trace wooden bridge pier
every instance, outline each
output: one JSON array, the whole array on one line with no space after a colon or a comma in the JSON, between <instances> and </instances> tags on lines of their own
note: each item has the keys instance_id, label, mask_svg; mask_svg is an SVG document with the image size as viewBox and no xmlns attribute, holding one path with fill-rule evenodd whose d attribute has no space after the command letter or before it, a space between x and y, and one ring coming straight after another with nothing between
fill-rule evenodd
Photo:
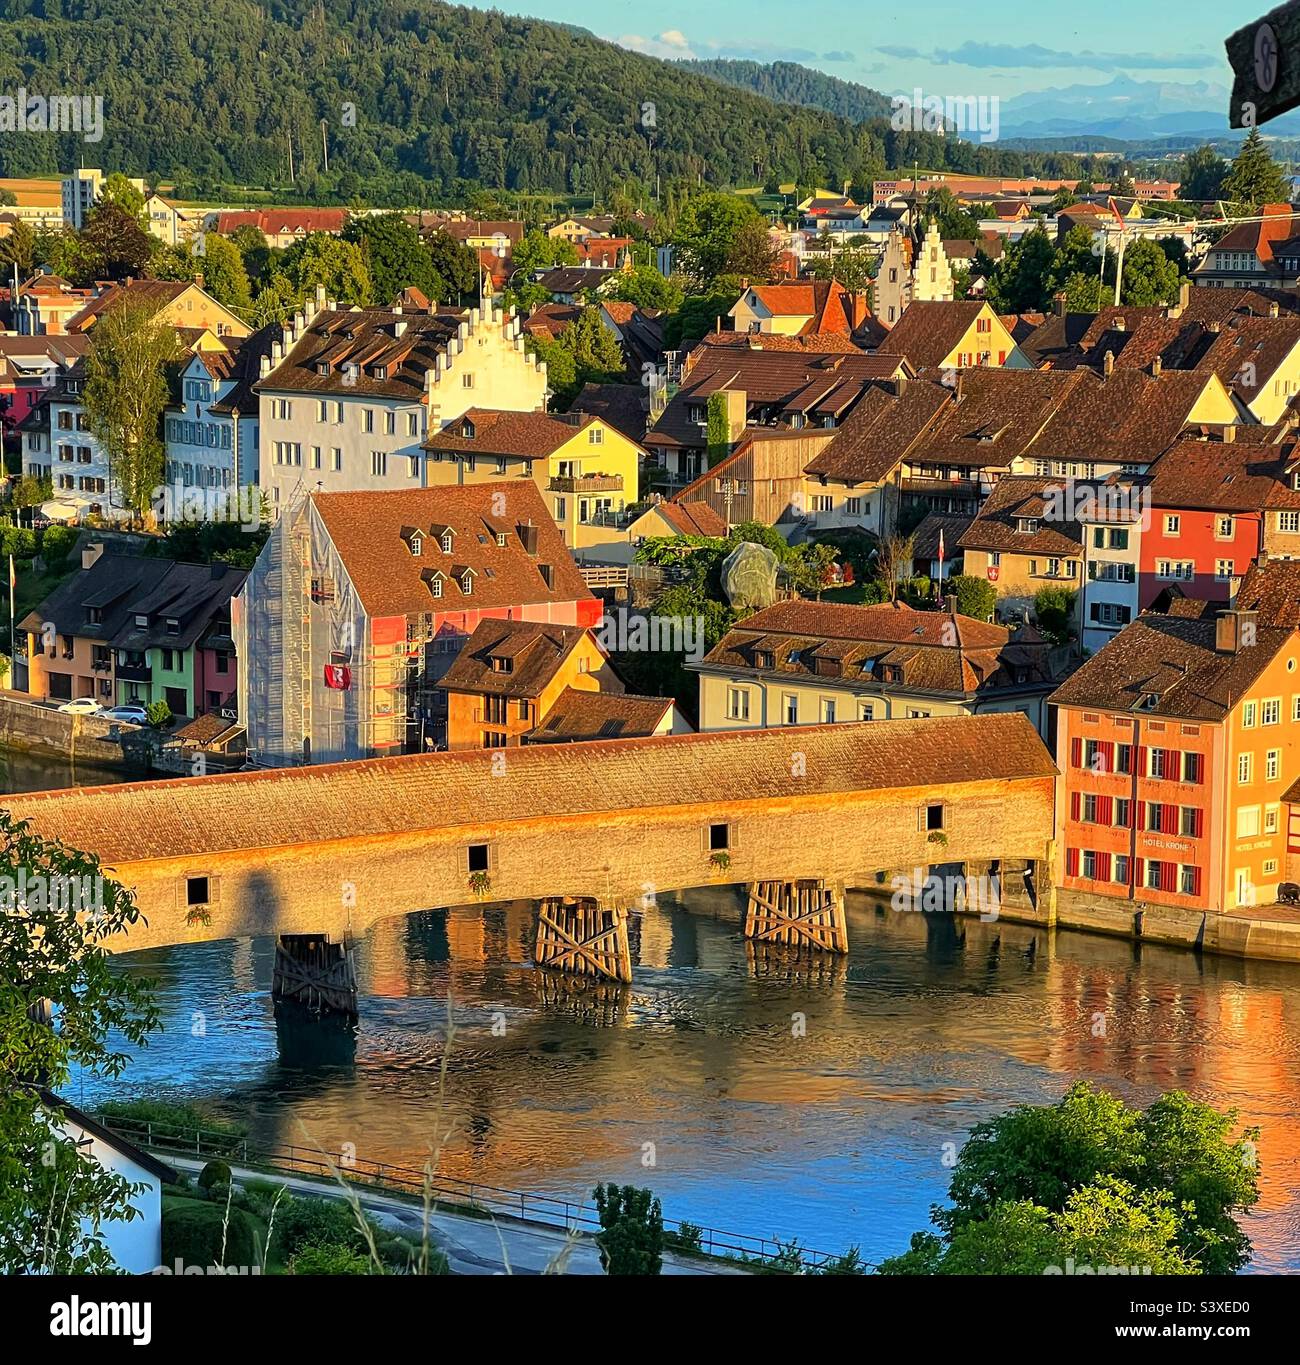
<instances>
[{"instance_id":1,"label":"wooden bridge pier","mask_svg":"<svg viewBox=\"0 0 1300 1365\"><path fill-rule=\"evenodd\" d=\"M325 934L298 934L278 936L272 988L273 1001L283 1000L301 1004L314 1011L339 1013L355 1019L357 1015L357 989L354 954L349 942L331 942Z\"/></svg>"},{"instance_id":2,"label":"wooden bridge pier","mask_svg":"<svg viewBox=\"0 0 1300 1365\"><path fill-rule=\"evenodd\" d=\"M633 980L628 935L627 911L603 905L594 897L559 897L543 899L539 907L535 960L542 967L628 983Z\"/></svg>"},{"instance_id":3,"label":"wooden bridge pier","mask_svg":"<svg viewBox=\"0 0 1300 1365\"><path fill-rule=\"evenodd\" d=\"M756 942L785 944L843 954L848 952L844 889L842 884L827 886L822 879L803 879L794 881L760 881L749 884L743 936Z\"/></svg>"}]
</instances>

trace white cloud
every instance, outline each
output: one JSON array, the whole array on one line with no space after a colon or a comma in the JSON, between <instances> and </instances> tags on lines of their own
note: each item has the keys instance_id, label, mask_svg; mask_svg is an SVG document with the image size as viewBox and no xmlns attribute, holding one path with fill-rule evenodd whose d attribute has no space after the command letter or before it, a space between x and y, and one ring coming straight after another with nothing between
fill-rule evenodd
<instances>
[{"instance_id":1,"label":"white cloud","mask_svg":"<svg viewBox=\"0 0 1300 1365\"><path fill-rule=\"evenodd\" d=\"M655 39L633 34L622 35L614 41L619 45L649 55L662 58L693 58L695 54L686 36L679 30L672 29L661 32Z\"/></svg>"}]
</instances>

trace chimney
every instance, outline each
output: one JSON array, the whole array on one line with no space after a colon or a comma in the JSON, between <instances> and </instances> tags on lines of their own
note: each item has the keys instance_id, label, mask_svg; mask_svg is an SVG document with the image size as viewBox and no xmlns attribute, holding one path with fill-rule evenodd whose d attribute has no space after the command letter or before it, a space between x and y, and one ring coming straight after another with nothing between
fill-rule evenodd
<instances>
[{"instance_id":1,"label":"chimney","mask_svg":"<svg viewBox=\"0 0 1300 1365\"><path fill-rule=\"evenodd\" d=\"M399 317L394 321L393 328L394 336L398 338L402 337L408 328L409 323L403 318Z\"/></svg>"},{"instance_id":2,"label":"chimney","mask_svg":"<svg viewBox=\"0 0 1300 1365\"><path fill-rule=\"evenodd\" d=\"M902 397L906 392L908 383L908 379L905 373L900 370L895 376L893 382L893 392L896 397Z\"/></svg>"},{"instance_id":3,"label":"chimney","mask_svg":"<svg viewBox=\"0 0 1300 1365\"><path fill-rule=\"evenodd\" d=\"M1277 319L1279 316L1279 305L1275 300L1269 304L1269 313L1268 315L1270 319Z\"/></svg>"},{"instance_id":4,"label":"chimney","mask_svg":"<svg viewBox=\"0 0 1300 1365\"><path fill-rule=\"evenodd\" d=\"M1105 353L1103 359L1103 373L1104 377L1108 378L1113 374L1114 366L1114 352L1108 349Z\"/></svg>"},{"instance_id":5,"label":"chimney","mask_svg":"<svg viewBox=\"0 0 1300 1365\"><path fill-rule=\"evenodd\" d=\"M1231 444L1235 442L1236 428L1236 424L1226 424L1221 430L1221 439L1223 444Z\"/></svg>"},{"instance_id":6,"label":"chimney","mask_svg":"<svg viewBox=\"0 0 1300 1365\"><path fill-rule=\"evenodd\" d=\"M1162 361L1161 357L1157 355L1153 360L1151 368L1151 373L1153 377L1158 378L1162 375Z\"/></svg>"},{"instance_id":7,"label":"chimney","mask_svg":"<svg viewBox=\"0 0 1300 1365\"><path fill-rule=\"evenodd\" d=\"M1067 297L1066 293L1062 291L1053 296L1053 311L1055 316L1062 317L1066 315L1066 303Z\"/></svg>"},{"instance_id":8,"label":"chimney","mask_svg":"<svg viewBox=\"0 0 1300 1365\"><path fill-rule=\"evenodd\" d=\"M741 277L739 284L742 294L748 290L750 286L750 282L748 277Z\"/></svg>"},{"instance_id":9,"label":"chimney","mask_svg":"<svg viewBox=\"0 0 1300 1365\"><path fill-rule=\"evenodd\" d=\"M957 606L957 598L955 594L946 594L944 600L945 610L949 616L955 617L958 615Z\"/></svg>"},{"instance_id":10,"label":"chimney","mask_svg":"<svg viewBox=\"0 0 1300 1365\"><path fill-rule=\"evenodd\" d=\"M1215 647L1219 654L1235 654L1255 643L1256 611L1228 609L1219 611L1215 621L1216 630Z\"/></svg>"},{"instance_id":11,"label":"chimney","mask_svg":"<svg viewBox=\"0 0 1300 1365\"><path fill-rule=\"evenodd\" d=\"M203 289L205 277L202 271L197 271L194 276L194 283L198 288Z\"/></svg>"},{"instance_id":12,"label":"chimney","mask_svg":"<svg viewBox=\"0 0 1300 1365\"><path fill-rule=\"evenodd\" d=\"M104 542L93 542L84 547L81 554L81 566L83 570L91 568L99 559L104 552Z\"/></svg>"},{"instance_id":13,"label":"chimney","mask_svg":"<svg viewBox=\"0 0 1300 1365\"><path fill-rule=\"evenodd\" d=\"M1190 299L1191 284L1189 280L1183 280L1180 287L1178 308L1180 317L1189 305Z\"/></svg>"},{"instance_id":14,"label":"chimney","mask_svg":"<svg viewBox=\"0 0 1300 1365\"><path fill-rule=\"evenodd\" d=\"M1113 320L1112 329L1117 332L1122 333L1126 333L1126 319L1121 316Z\"/></svg>"}]
</instances>

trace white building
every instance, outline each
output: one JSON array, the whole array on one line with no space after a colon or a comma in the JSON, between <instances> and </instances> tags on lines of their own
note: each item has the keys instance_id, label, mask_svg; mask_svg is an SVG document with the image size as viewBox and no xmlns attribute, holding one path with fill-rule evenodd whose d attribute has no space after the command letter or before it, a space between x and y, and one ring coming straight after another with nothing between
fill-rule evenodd
<instances>
[{"instance_id":1,"label":"white building","mask_svg":"<svg viewBox=\"0 0 1300 1365\"><path fill-rule=\"evenodd\" d=\"M76 171L62 181L62 209L64 224L79 231L83 226L86 217L100 197L107 176L99 169L84 168ZM130 177L130 183L144 195L146 191L143 179Z\"/></svg>"},{"instance_id":2,"label":"white building","mask_svg":"<svg viewBox=\"0 0 1300 1365\"><path fill-rule=\"evenodd\" d=\"M422 441L473 407L525 412L546 411L546 367L525 350L519 319L488 302L465 313L406 312L395 309L342 309L325 301L320 291L314 317L297 314L259 360L260 378L254 387L260 401L260 484L275 518L297 490L349 491L426 487Z\"/></svg>"},{"instance_id":3,"label":"white building","mask_svg":"<svg viewBox=\"0 0 1300 1365\"><path fill-rule=\"evenodd\" d=\"M1096 506L1078 508L1084 555L1083 575L1078 602L1080 637L1085 650L1098 651L1138 615L1139 587L1139 553L1142 530L1140 513L1135 509L1138 498L1131 486L1101 486ZM1107 490L1117 495L1115 505L1102 506Z\"/></svg>"}]
</instances>

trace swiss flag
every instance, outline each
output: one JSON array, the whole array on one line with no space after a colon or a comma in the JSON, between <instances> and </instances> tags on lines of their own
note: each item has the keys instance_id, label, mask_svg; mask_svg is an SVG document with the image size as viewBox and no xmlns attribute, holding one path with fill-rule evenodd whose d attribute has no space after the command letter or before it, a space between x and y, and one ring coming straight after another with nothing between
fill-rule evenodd
<instances>
[{"instance_id":1,"label":"swiss flag","mask_svg":"<svg viewBox=\"0 0 1300 1365\"><path fill-rule=\"evenodd\" d=\"M327 687L336 690L349 690L351 681L351 670L347 665L324 665L324 682Z\"/></svg>"}]
</instances>

